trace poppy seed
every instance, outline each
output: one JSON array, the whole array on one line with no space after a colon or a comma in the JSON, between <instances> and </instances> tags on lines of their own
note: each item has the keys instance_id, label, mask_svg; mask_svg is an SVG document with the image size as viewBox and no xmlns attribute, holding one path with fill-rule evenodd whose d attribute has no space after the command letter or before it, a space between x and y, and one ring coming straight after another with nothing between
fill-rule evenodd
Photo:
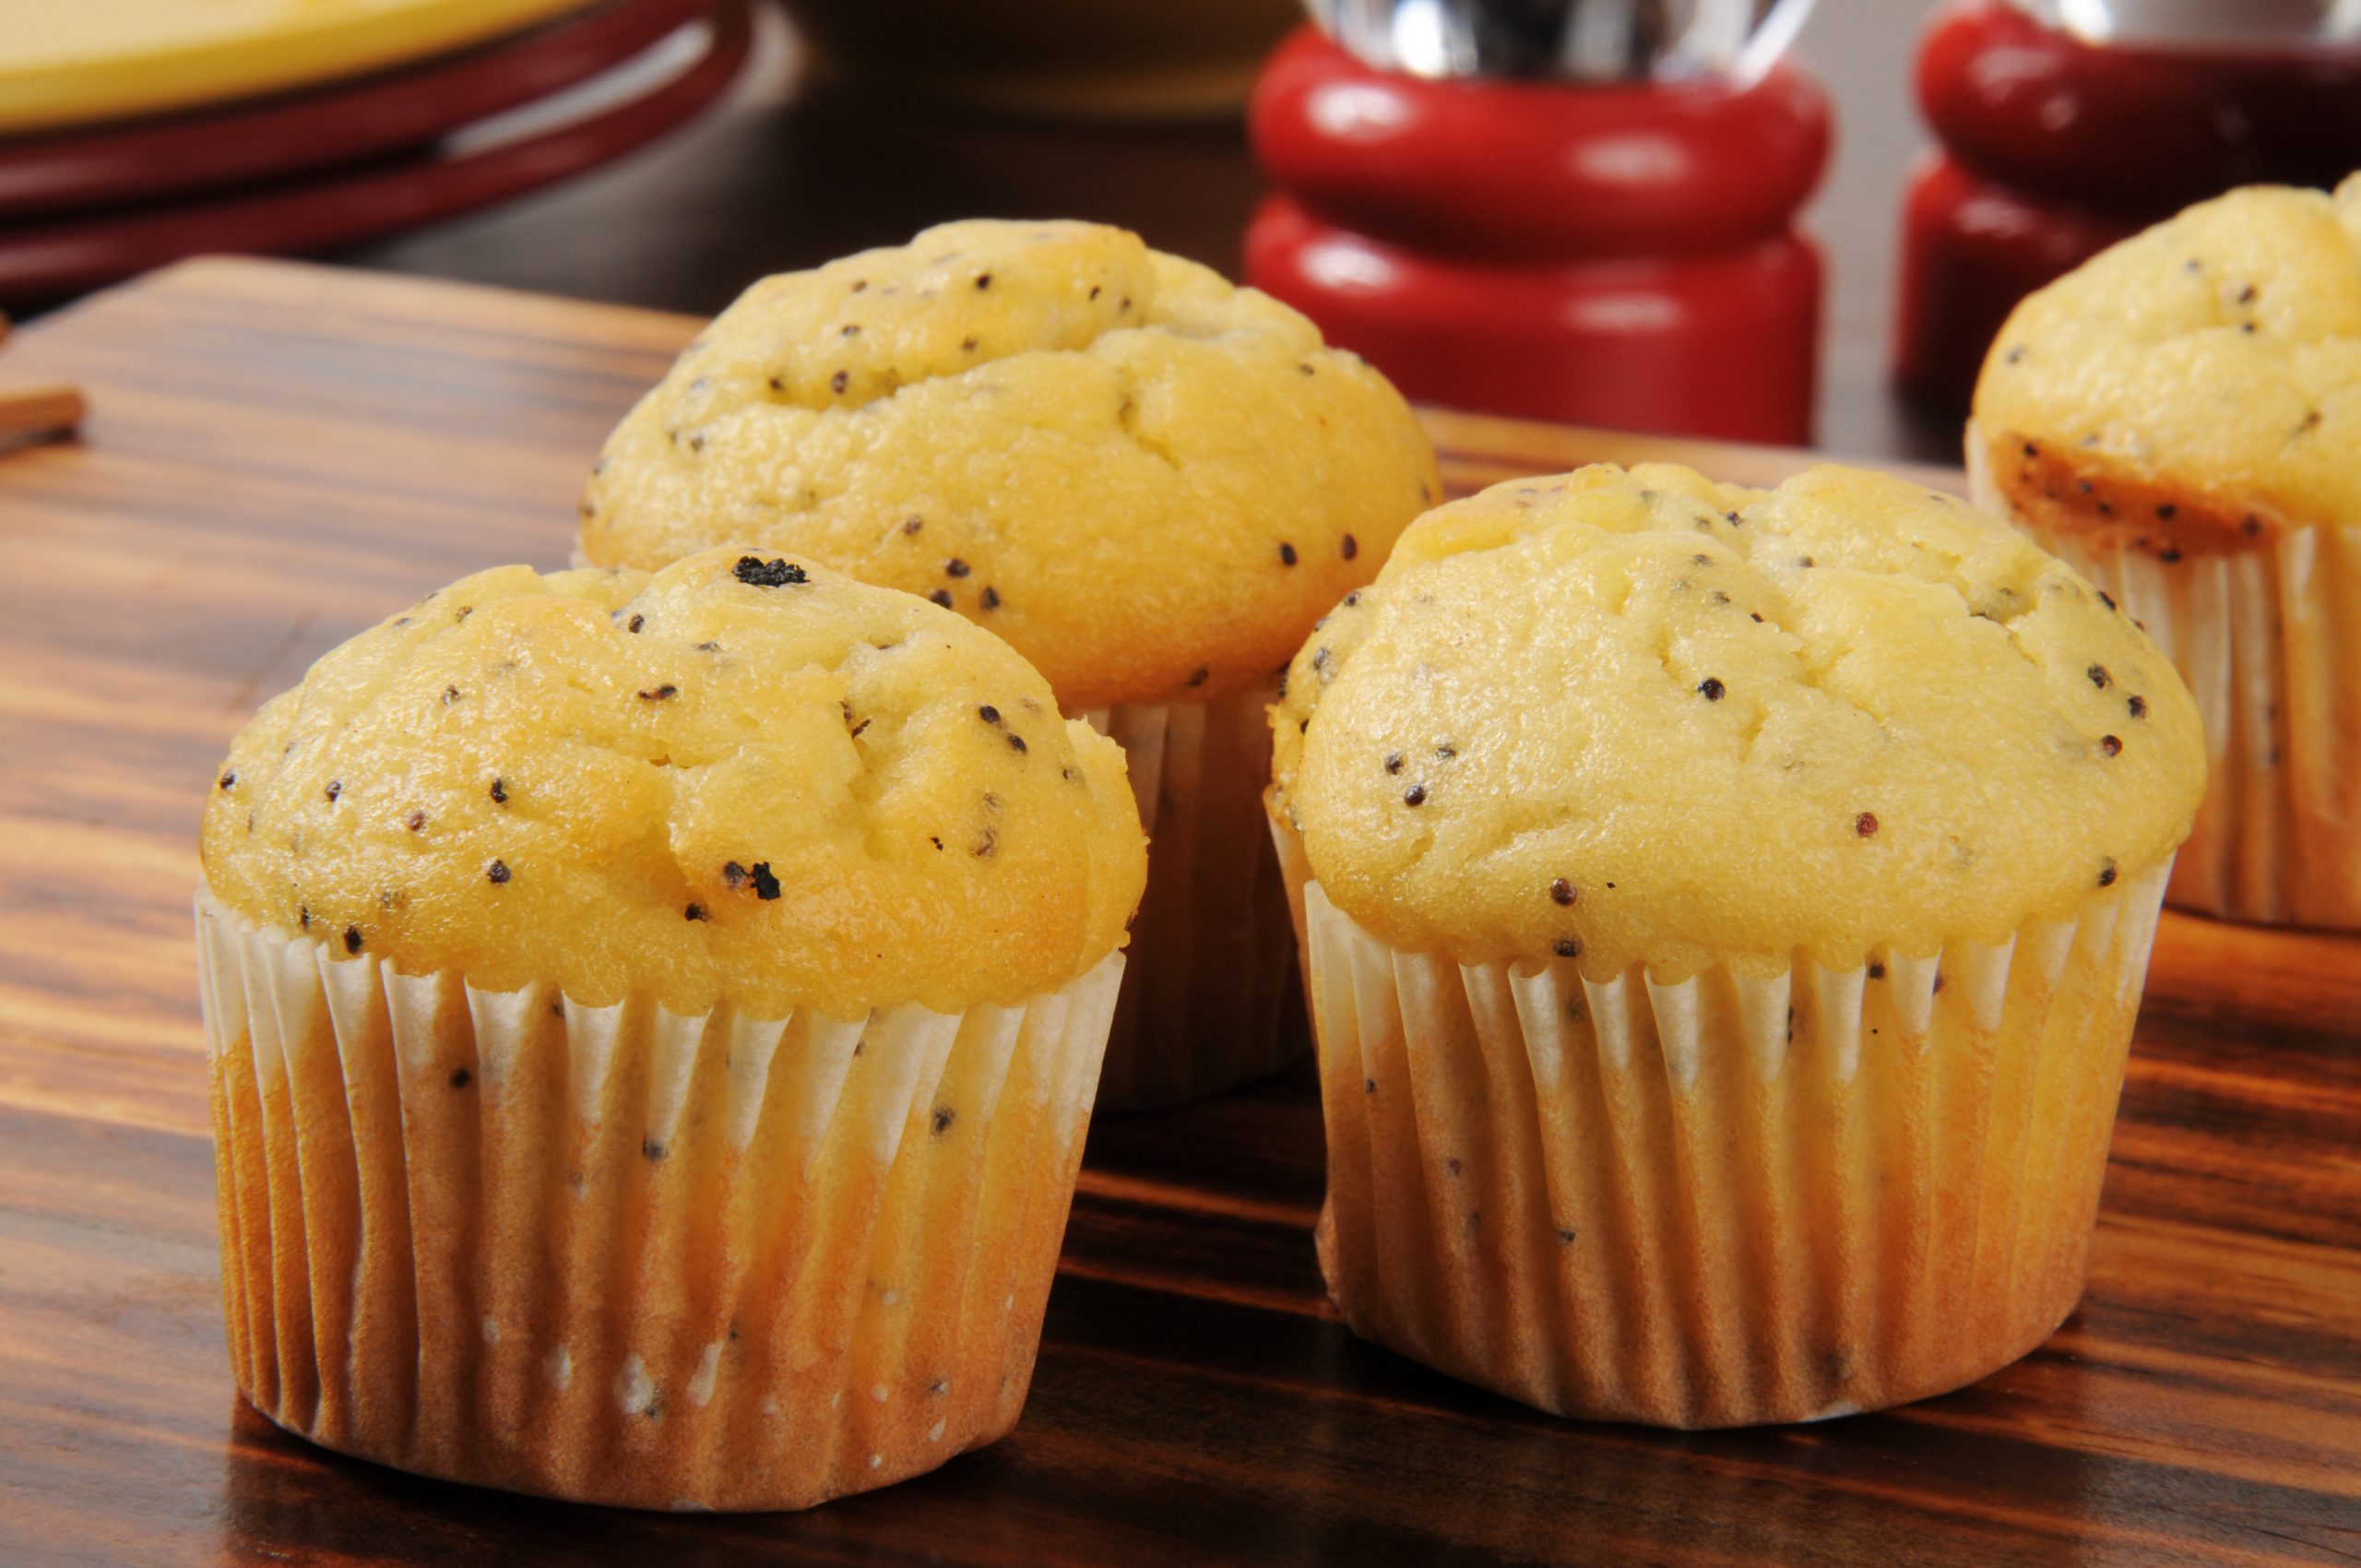
<instances>
[{"instance_id":1,"label":"poppy seed","mask_svg":"<svg viewBox=\"0 0 2361 1568\"><path fill-rule=\"evenodd\" d=\"M486 868L487 880L495 885L505 885L511 878L511 872L503 861L495 859Z\"/></svg>"},{"instance_id":2,"label":"poppy seed","mask_svg":"<svg viewBox=\"0 0 2361 1568\"><path fill-rule=\"evenodd\" d=\"M808 573L800 565L777 557L767 562L752 555L740 557L732 570L737 580L749 586L770 588L808 583Z\"/></svg>"}]
</instances>

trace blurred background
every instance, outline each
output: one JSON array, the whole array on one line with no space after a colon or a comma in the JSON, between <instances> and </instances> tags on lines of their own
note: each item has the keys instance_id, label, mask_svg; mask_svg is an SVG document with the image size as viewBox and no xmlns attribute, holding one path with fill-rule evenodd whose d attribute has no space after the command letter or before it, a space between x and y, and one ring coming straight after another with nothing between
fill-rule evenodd
<instances>
[{"instance_id":1,"label":"blurred background","mask_svg":"<svg viewBox=\"0 0 2361 1568\"><path fill-rule=\"evenodd\" d=\"M0 40L0 306L34 314L112 279L196 251L249 250L710 315L757 275L804 267L959 216L1077 216L1108 221L1296 302L1420 398L1638 428L1803 442L1853 456L1954 459L1964 386L2008 297L2193 195L2275 170L2270 127L2231 100L2281 101L2289 71L2336 110L2301 107L2313 179L2348 157L2355 80L2317 39L2324 8L2289 2L2014 6L1979 0L1321 0L1317 31L1295 0L126 0L85 9L16 0ZM2165 44L2107 33L2129 12L2171 13ZM1937 165L1921 97L1943 120L1955 158ZM2190 115L2205 117L2195 146L2172 139ZM2284 24L2263 51L2236 33ZM2142 160L2177 171L2142 184Z\"/></svg>"}]
</instances>

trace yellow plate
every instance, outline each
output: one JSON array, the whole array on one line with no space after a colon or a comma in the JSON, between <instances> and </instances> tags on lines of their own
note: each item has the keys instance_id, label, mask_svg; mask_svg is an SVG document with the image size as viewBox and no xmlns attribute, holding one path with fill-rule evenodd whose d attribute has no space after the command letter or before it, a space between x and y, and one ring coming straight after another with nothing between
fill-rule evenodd
<instances>
[{"instance_id":1,"label":"yellow plate","mask_svg":"<svg viewBox=\"0 0 2361 1568\"><path fill-rule=\"evenodd\" d=\"M0 0L0 135L143 114L273 93L384 68L491 39L567 11L585 8L591 0Z\"/></svg>"}]
</instances>

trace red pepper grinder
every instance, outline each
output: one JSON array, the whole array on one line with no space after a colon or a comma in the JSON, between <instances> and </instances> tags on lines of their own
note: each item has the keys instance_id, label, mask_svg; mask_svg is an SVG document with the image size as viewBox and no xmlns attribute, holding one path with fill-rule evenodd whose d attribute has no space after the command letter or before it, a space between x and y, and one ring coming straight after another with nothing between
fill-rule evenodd
<instances>
[{"instance_id":1,"label":"red pepper grinder","mask_svg":"<svg viewBox=\"0 0 2361 1568\"><path fill-rule=\"evenodd\" d=\"M1964 407L1988 346L2016 301L2112 244L2212 195L2255 182L2329 186L2361 164L2361 8L2345 0L1958 0L1937 12L1922 39L1916 68L1920 107L1943 145L1920 163L1906 196L1895 376L1905 392L1938 408Z\"/></svg>"},{"instance_id":2,"label":"red pepper grinder","mask_svg":"<svg viewBox=\"0 0 2361 1568\"><path fill-rule=\"evenodd\" d=\"M1283 42L1262 74L1249 109L1253 148L1275 185L1245 236L1246 280L1310 315L1332 342L1362 353L1414 398L1477 410L1668 434L1801 444L1810 437L1821 279L1819 252L1794 224L1826 166L1831 131L1825 93L1783 54L1810 0L1311 0L1315 21Z\"/></svg>"}]
</instances>

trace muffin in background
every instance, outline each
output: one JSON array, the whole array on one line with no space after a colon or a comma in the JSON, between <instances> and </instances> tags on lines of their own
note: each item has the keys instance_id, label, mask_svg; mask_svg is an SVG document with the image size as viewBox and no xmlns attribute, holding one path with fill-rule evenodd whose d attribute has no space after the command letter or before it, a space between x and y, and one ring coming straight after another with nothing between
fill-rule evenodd
<instances>
[{"instance_id":1,"label":"muffin in background","mask_svg":"<svg viewBox=\"0 0 2361 1568\"><path fill-rule=\"evenodd\" d=\"M333 650L240 733L208 796L196 925L212 1077L230 1348L240 1390L274 1422L327 1446L426 1475L638 1508L793 1508L898 1480L1005 1433L1023 1406L1145 857L1118 747L1059 712L1046 683L998 640L931 605L784 557L720 549L656 573L498 569L467 578Z\"/></svg>"},{"instance_id":2,"label":"muffin in background","mask_svg":"<svg viewBox=\"0 0 2361 1568\"><path fill-rule=\"evenodd\" d=\"M1429 514L1406 533L1376 584L1347 598L1299 654L1276 707L1273 826L1306 930L1330 1169L1318 1246L1328 1286L1354 1331L1464 1379L1563 1414L1692 1428L1804 1420L1885 1407L1971 1383L2037 1345L2075 1305L2160 894L2204 783L2198 719L2170 663L2090 586L1991 517L1889 476L1820 467L1765 494L1657 465L1508 483Z\"/></svg>"},{"instance_id":3,"label":"muffin in background","mask_svg":"<svg viewBox=\"0 0 2361 1568\"><path fill-rule=\"evenodd\" d=\"M583 496L580 552L587 563L650 567L722 540L744 540L928 597L996 632L1041 669L1067 711L1086 715L1127 750L1153 866L1100 1090L1103 1108L1179 1103L1275 1070L1291 1050L1278 1025L1291 936L1259 804L1269 762L1264 714L1279 671L1322 612L1374 574L1396 535L1441 490L1431 449L1398 394L1357 357L1323 347L1315 327L1287 307L1112 228L1073 222L968 221L926 231L910 244L760 281L715 321L610 437Z\"/></svg>"},{"instance_id":4,"label":"muffin in background","mask_svg":"<svg viewBox=\"0 0 2361 1568\"><path fill-rule=\"evenodd\" d=\"M2104 253L2021 303L1996 340L1977 385L1966 446L1974 494L2103 588L2176 661L2203 715L2213 784L2167 892L2174 905L2264 923L2361 929L2361 177L2335 193L2255 186L2201 204Z\"/></svg>"}]
</instances>

